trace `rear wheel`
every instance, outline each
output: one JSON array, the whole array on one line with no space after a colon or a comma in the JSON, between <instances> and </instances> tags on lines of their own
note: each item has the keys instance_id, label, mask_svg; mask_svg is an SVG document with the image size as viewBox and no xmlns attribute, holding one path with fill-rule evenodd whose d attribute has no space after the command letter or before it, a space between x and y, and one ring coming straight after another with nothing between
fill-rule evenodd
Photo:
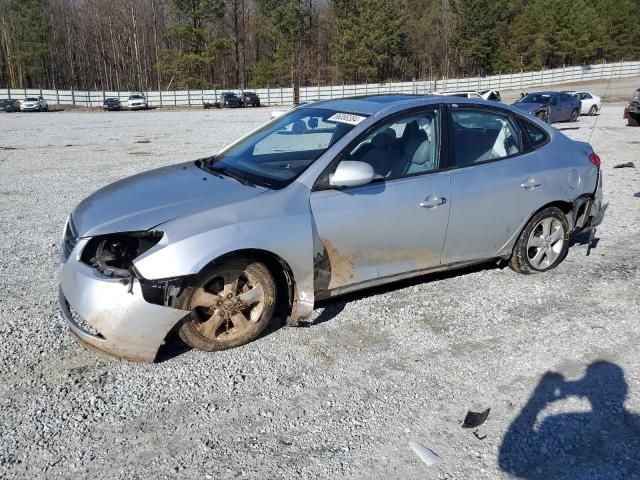
<instances>
[{"instance_id":1,"label":"rear wheel","mask_svg":"<svg viewBox=\"0 0 640 480\"><path fill-rule=\"evenodd\" d=\"M596 115L598 111L598 109L596 105L594 105L590 108L589 113L589 115L592 116Z\"/></svg>"},{"instance_id":2,"label":"rear wheel","mask_svg":"<svg viewBox=\"0 0 640 480\"><path fill-rule=\"evenodd\" d=\"M533 216L521 234L514 248L510 262L511 268L517 272L526 274L546 271L555 268L564 260L568 251L569 226L565 215L558 207L548 207Z\"/></svg>"},{"instance_id":3,"label":"rear wheel","mask_svg":"<svg viewBox=\"0 0 640 480\"><path fill-rule=\"evenodd\" d=\"M576 122L579 116L579 111L578 109L574 109L571 113L570 120L572 122Z\"/></svg>"},{"instance_id":4,"label":"rear wheel","mask_svg":"<svg viewBox=\"0 0 640 480\"><path fill-rule=\"evenodd\" d=\"M263 263L247 260L234 259L213 266L204 271L194 286L185 290L178 299L180 308L191 311L191 315L182 320L178 328L179 337L191 347L205 351L219 351L239 346L250 342L260 335L275 314L276 285L272 275Z\"/></svg>"}]
</instances>

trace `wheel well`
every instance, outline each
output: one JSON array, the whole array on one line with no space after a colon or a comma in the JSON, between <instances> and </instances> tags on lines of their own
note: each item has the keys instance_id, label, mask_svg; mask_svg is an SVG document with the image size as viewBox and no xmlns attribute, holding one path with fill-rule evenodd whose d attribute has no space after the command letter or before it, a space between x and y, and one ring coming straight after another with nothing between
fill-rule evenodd
<instances>
[{"instance_id":1,"label":"wheel well","mask_svg":"<svg viewBox=\"0 0 640 480\"><path fill-rule=\"evenodd\" d=\"M274 253L265 250L255 249L244 249L227 253L208 263L201 271L215 264L230 258L240 258L256 260L265 264L275 279L278 295L276 305L278 306L276 314L284 321L290 315L294 300L295 290L295 285L293 273L290 267L286 261Z\"/></svg>"},{"instance_id":2,"label":"wheel well","mask_svg":"<svg viewBox=\"0 0 640 480\"><path fill-rule=\"evenodd\" d=\"M570 228L573 228L575 220L573 210L573 205L571 202L561 201L555 201L550 203L543 206L536 211L532 214L529 220L539 212L547 208L556 207L560 209L567 217L569 224Z\"/></svg>"}]
</instances>

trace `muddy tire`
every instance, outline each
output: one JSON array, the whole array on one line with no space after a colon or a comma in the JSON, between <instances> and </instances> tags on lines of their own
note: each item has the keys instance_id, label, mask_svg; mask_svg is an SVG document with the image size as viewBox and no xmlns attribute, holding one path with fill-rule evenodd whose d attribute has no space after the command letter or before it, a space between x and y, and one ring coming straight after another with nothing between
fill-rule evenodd
<instances>
[{"instance_id":1,"label":"muddy tire","mask_svg":"<svg viewBox=\"0 0 640 480\"><path fill-rule=\"evenodd\" d=\"M628 121L628 126L631 126L636 127L640 126L640 116L638 116L634 114L629 114Z\"/></svg>"},{"instance_id":2,"label":"muddy tire","mask_svg":"<svg viewBox=\"0 0 640 480\"><path fill-rule=\"evenodd\" d=\"M549 123L548 115L546 112L542 111L543 112L538 112L536 115L536 117L543 121L547 123Z\"/></svg>"},{"instance_id":3,"label":"muddy tire","mask_svg":"<svg viewBox=\"0 0 640 480\"><path fill-rule=\"evenodd\" d=\"M277 294L276 284L273 277L266 266L262 263L250 260L233 259L212 266L201 273L193 286L185 289L178 298L178 307L192 311L190 315L184 318L178 326L178 334L186 344L196 349L206 351L218 351L236 347L250 342L259 336L271 321L275 311Z\"/></svg>"},{"instance_id":4,"label":"muddy tire","mask_svg":"<svg viewBox=\"0 0 640 480\"><path fill-rule=\"evenodd\" d=\"M571 122L575 122L578 120L579 116L579 111L578 109L574 109L571 113L569 121Z\"/></svg>"},{"instance_id":5,"label":"muddy tire","mask_svg":"<svg viewBox=\"0 0 640 480\"><path fill-rule=\"evenodd\" d=\"M569 242L569 226L566 216L558 207L548 207L534 215L521 233L515 246L510 261L510 267L516 272L528 274L547 271L557 267L565 258L568 252Z\"/></svg>"}]
</instances>

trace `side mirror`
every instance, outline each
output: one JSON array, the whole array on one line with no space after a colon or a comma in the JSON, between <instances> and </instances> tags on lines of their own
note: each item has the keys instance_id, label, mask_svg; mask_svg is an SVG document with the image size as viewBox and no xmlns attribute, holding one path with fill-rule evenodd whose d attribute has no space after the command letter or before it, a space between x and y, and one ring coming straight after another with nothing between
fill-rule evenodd
<instances>
[{"instance_id":1,"label":"side mirror","mask_svg":"<svg viewBox=\"0 0 640 480\"><path fill-rule=\"evenodd\" d=\"M371 165L367 163L358 161L345 161L340 162L334 174L330 174L329 182L330 186L337 187L348 187L364 185L370 183L374 177L374 171Z\"/></svg>"}]
</instances>

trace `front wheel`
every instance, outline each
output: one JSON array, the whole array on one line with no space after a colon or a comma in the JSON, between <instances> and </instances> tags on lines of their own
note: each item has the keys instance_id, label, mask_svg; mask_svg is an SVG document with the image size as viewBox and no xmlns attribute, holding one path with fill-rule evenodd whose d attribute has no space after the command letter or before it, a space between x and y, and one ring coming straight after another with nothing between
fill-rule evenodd
<instances>
[{"instance_id":1,"label":"front wheel","mask_svg":"<svg viewBox=\"0 0 640 480\"><path fill-rule=\"evenodd\" d=\"M640 126L640 115L632 114L630 113L628 117L628 126L631 126L636 127Z\"/></svg>"},{"instance_id":2,"label":"front wheel","mask_svg":"<svg viewBox=\"0 0 640 480\"><path fill-rule=\"evenodd\" d=\"M267 267L262 263L249 260L234 259L212 266L203 272L194 286L184 290L178 299L179 307L191 311L190 315L184 318L179 325L178 334L185 343L194 348L205 351L219 351L243 345L257 338L271 321L275 311L276 284Z\"/></svg>"},{"instance_id":3,"label":"front wheel","mask_svg":"<svg viewBox=\"0 0 640 480\"><path fill-rule=\"evenodd\" d=\"M543 111L536 113L536 117L543 121L547 123L549 123L549 120L547 112Z\"/></svg>"},{"instance_id":4,"label":"front wheel","mask_svg":"<svg viewBox=\"0 0 640 480\"><path fill-rule=\"evenodd\" d=\"M546 271L557 267L564 259L568 252L569 226L565 215L558 207L548 207L534 215L522 232L514 248L510 261L511 268L517 272L526 274Z\"/></svg>"},{"instance_id":5,"label":"front wheel","mask_svg":"<svg viewBox=\"0 0 640 480\"><path fill-rule=\"evenodd\" d=\"M578 109L574 109L571 113L570 118L569 120L572 122L576 122L579 116L579 111Z\"/></svg>"}]
</instances>

